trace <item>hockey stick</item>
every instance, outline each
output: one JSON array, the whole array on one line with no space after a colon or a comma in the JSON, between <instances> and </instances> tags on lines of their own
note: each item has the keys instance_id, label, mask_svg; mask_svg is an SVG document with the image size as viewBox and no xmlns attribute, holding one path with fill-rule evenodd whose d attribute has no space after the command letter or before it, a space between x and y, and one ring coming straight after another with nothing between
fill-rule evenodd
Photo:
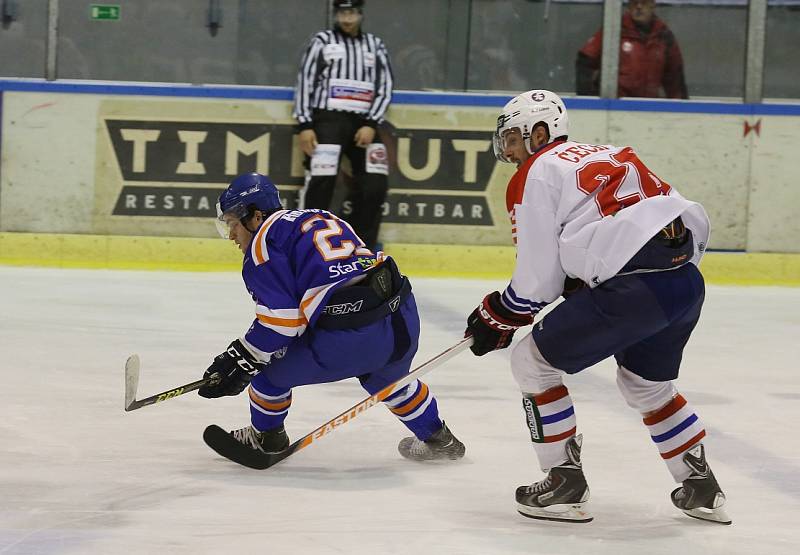
<instances>
[{"instance_id":1,"label":"hockey stick","mask_svg":"<svg viewBox=\"0 0 800 555\"><path fill-rule=\"evenodd\" d=\"M125 411L131 411L169 399L173 398L198 389L206 385L213 385L219 382L219 375L215 374L203 379L168 390L140 400L136 400L140 368L140 361L138 355L134 354L127 359L125 366Z\"/></svg>"},{"instance_id":2,"label":"hockey stick","mask_svg":"<svg viewBox=\"0 0 800 555\"><path fill-rule=\"evenodd\" d=\"M268 468L287 458L296 452L307 447L311 444L385 399L395 392L439 366L472 345L473 337L467 337L409 372L406 376L384 388L328 421L290 445L284 450L277 453L265 453L254 450L238 442L232 435L216 425L211 425L206 428L203 437L205 442L220 455L245 466L259 470Z\"/></svg>"}]
</instances>

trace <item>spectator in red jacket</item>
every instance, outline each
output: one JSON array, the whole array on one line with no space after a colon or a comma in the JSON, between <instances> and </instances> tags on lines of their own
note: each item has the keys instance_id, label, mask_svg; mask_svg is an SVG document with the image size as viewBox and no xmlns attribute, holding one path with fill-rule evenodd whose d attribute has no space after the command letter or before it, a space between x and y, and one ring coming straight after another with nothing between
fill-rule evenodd
<instances>
[{"instance_id":1,"label":"spectator in red jacket","mask_svg":"<svg viewBox=\"0 0 800 555\"><path fill-rule=\"evenodd\" d=\"M646 97L689 98L684 76L682 55L674 35L665 23L655 15L655 0L629 0L622 21L619 62L618 97ZM598 95L602 48L602 29L591 37L578 53L576 64L576 92L580 95Z\"/></svg>"}]
</instances>

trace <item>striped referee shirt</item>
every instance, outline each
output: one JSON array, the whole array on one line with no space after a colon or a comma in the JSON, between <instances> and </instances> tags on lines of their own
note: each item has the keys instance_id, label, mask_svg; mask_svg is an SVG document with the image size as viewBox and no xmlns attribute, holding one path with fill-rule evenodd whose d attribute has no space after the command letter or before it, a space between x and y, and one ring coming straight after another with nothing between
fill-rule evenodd
<instances>
[{"instance_id":1,"label":"striped referee shirt","mask_svg":"<svg viewBox=\"0 0 800 555\"><path fill-rule=\"evenodd\" d=\"M346 34L336 28L315 33L304 53L297 79L293 116L298 120L300 129L312 128L313 109L346 111L362 114L367 125L381 123L392 97L393 76L387 50L382 40L371 33L361 32L355 37Z\"/></svg>"}]
</instances>

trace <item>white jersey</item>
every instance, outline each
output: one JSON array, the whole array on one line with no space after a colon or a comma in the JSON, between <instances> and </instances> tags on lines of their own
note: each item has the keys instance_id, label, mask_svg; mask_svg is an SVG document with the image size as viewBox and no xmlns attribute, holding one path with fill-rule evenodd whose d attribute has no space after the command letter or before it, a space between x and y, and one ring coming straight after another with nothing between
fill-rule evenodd
<instances>
[{"instance_id":1,"label":"white jersey","mask_svg":"<svg viewBox=\"0 0 800 555\"><path fill-rule=\"evenodd\" d=\"M503 294L503 303L518 313L534 313L560 296L566 276L578 278L593 288L616 275L623 267L660 229L679 216L693 233L695 252L691 262L697 265L706 247L709 236L709 220L701 204L684 199L674 188L654 175L639 159L631 148L560 141L545 146L521 165L509 183L506 198L512 225L512 236L517 248L516 265L511 282Z\"/></svg>"}]
</instances>

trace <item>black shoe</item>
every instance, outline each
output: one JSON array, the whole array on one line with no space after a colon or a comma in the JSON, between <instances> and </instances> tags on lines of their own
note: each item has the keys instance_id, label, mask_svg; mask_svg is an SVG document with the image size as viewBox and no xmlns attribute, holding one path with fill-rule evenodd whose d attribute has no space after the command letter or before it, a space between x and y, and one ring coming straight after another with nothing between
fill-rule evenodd
<instances>
[{"instance_id":1,"label":"black shoe","mask_svg":"<svg viewBox=\"0 0 800 555\"><path fill-rule=\"evenodd\" d=\"M402 456L410 460L421 461L445 459L455 460L463 457L465 453L465 445L456 438L443 421L441 429L432 435L429 439L422 441L415 437L408 437L401 440L398 446L398 450Z\"/></svg>"},{"instance_id":2,"label":"black shoe","mask_svg":"<svg viewBox=\"0 0 800 555\"><path fill-rule=\"evenodd\" d=\"M248 447L259 450L264 453L271 454L281 452L289 446L289 439L283 426L279 428L262 432L257 431L251 426L229 432L236 440Z\"/></svg>"},{"instance_id":3,"label":"black shoe","mask_svg":"<svg viewBox=\"0 0 800 555\"><path fill-rule=\"evenodd\" d=\"M726 499L705 458L704 446L699 444L683 455L683 460L692 471L691 475L683 481L682 486L672 491L671 498L675 506L691 517L727 525L732 522L723 507Z\"/></svg>"},{"instance_id":4,"label":"black shoe","mask_svg":"<svg viewBox=\"0 0 800 555\"><path fill-rule=\"evenodd\" d=\"M584 509L589 497L589 489L582 470L580 455L582 436L578 434L566 442L567 461L550 469L546 478L529 486L520 486L516 491L516 499L518 506L518 512L524 516L537 519L573 522L590 522L594 518Z\"/></svg>"}]
</instances>

